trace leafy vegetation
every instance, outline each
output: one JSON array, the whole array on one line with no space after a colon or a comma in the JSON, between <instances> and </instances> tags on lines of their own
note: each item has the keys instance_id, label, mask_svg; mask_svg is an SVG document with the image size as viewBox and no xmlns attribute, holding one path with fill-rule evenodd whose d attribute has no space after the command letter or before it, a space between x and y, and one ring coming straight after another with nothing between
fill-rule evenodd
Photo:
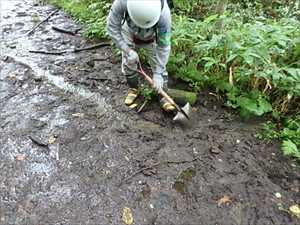
<instances>
[{"instance_id":1,"label":"leafy vegetation","mask_svg":"<svg viewBox=\"0 0 300 225\"><path fill-rule=\"evenodd\" d=\"M57 6L61 8L67 12L80 22L84 23L86 27L85 32L86 37L106 37L106 28L105 30L107 13L109 11L111 4L112 0L100 0L102 1L96 0L47 0L48 2Z\"/></svg>"},{"instance_id":2,"label":"leafy vegetation","mask_svg":"<svg viewBox=\"0 0 300 225\"><path fill-rule=\"evenodd\" d=\"M279 122L272 130L269 124L264 126L270 131L269 138L278 138L283 140L282 148L285 154L299 158L299 132L300 128L299 124L300 116L296 115L300 109L300 3L296 0L263 0L259 1L245 0L173 0L175 6L172 10L173 20L172 53L168 66L168 70L175 78L187 82L192 90L199 91L203 88L212 88L220 95L224 96L225 104L230 107L239 110L242 117L271 115ZM112 0L48 0L52 3L61 7L80 21L85 23L87 28L85 34L90 37L104 37L106 18Z\"/></svg>"},{"instance_id":3,"label":"leafy vegetation","mask_svg":"<svg viewBox=\"0 0 300 225\"><path fill-rule=\"evenodd\" d=\"M276 124L270 121L269 121L263 125L263 129L262 132L257 136L261 139L268 140L274 139L278 139L282 140L282 149L284 154L290 156L295 157L300 163L300 114L292 118L284 119L282 124Z\"/></svg>"}]
</instances>

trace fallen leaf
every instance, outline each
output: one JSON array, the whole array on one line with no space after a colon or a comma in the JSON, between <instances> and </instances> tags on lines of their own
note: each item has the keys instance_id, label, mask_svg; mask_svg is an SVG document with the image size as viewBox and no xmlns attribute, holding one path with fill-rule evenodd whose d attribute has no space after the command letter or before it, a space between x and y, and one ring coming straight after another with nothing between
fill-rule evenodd
<instances>
[{"instance_id":1,"label":"fallen leaf","mask_svg":"<svg viewBox=\"0 0 300 225\"><path fill-rule=\"evenodd\" d=\"M12 80L16 79L16 74L12 73L8 76L10 79L14 79Z\"/></svg>"},{"instance_id":2,"label":"fallen leaf","mask_svg":"<svg viewBox=\"0 0 300 225\"><path fill-rule=\"evenodd\" d=\"M300 218L300 209L298 205L297 204L295 205L290 206L290 208L289 209L292 214L299 218Z\"/></svg>"},{"instance_id":3,"label":"fallen leaf","mask_svg":"<svg viewBox=\"0 0 300 225\"><path fill-rule=\"evenodd\" d=\"M49 145L50 144L53 144L56 140L57 139L53 136L50 136L48 140Z\"/></svg>"},{"instance_id":4,"label":"fallen leaf","mask_svg":"<svg viewBox=\"0 0 300 225\"><path fill-rule=\"evenodd\" d=\"M223 204L231 203L232 201L228 195L224 195L222 198L217 201L218 202L218 206L221 206Z\"/></svg>"},{"instance_id":5,"label":"fallen leaf","mask_svg":"<svg viewBox=\"0 0 300 225\"><path fill-rule=\"evenodd\" d=\"M20 154L17 154L16 157L15 157L17 161L23 161L25 158L25 156Z\"/></svg>"},{"instance_id":6,"label":"fallen leaf","mask_svg":"<svg viewBox=\"0 0 300 225\"><path fill-rule=\"evenodd\" d=\"M124 207L122 217L123 222L127 225L129 225L133 224L133 217L131 209L127 207Z\"/></svg>"}]
</instances>

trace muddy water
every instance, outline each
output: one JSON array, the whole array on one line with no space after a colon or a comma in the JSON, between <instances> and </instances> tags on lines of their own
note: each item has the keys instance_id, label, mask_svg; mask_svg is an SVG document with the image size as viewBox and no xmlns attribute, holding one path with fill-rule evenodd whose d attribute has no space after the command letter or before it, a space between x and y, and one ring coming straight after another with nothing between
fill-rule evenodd
<instances>
[{"instance_id":1,"label":"muddy water","mask_svg":"<svg viewBox=\"0 0 300 225\"><path fill-rule=\"evenodd\" d=\"M201 95L194 117L193 126L185 128L172 123L171 116L162 113L155 103L146 107L144 111L139 114L123 106L123 97L126 92L126 86L120 73L119 64L111 62L111 49L105 48L76 54L70 53L60 56L54 56L31 54L28 50L59 50L85 46L92 43L82 37L58 33L51 29L52 25L74 30L80 27L62 12L58 13L34 32L30 37L25 34L38 22L54 10L52 6L41 6L30 0L0 0L1 21L0 100L0 224L6 225L27 224L37 225L42 224L111 224L116 225L123 224L121 216L124 206L132 209L134 224L177 225L263 225L267 224L286 225L300 224L300 220L288 213L289 206L300 203L299 189L300 169L296 162L282 156L278 145L260 143L253 137L260 125L256 122L243 122L230 112L223 109L213 96ZM274 196L277 192L281 194L281 199Z\"/></svg>"}]
</instances>

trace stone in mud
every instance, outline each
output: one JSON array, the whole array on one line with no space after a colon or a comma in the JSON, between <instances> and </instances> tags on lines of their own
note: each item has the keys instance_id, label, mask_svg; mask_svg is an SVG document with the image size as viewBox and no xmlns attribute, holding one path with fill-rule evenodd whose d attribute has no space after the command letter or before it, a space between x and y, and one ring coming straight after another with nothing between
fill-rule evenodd
<instances>
[{"instance_id":1,"label":"stone in mud","mask_svg":"<svg viewBox=\"0 0 300 225\"><path fill-rule=\"evenodd\" d=\"M220 154L222 152L220 148L217 146L213 146L210 148L210 152L214 154Z\"/></svg>"},{"instance_id":2,"label":"stone in mud","mask_svg":"<svg viewBox=\"0 0 300 225\"><path fill-rule=\"evenodd\" d=\"M12 30L12 25L8 25L8 26L2 28L3 33L7 33Z\"/></svg>"},{"instance_id":3,"label":"stone in mud","mask_svg":"<svg viewBox=\"0 0 300 225\"><path fill-rule=\"evenodd\" d=\"M34 135L30 135L29 137L31 141L32 139L32 142L42 147L46 147L48 146L48 142L43 140L39 137Z\"/></svg>"},{"instance_id":4,"label":"stone in mud","mask_svg":"<svg viewBox=\"0 0 300 225\"><path fill-rule=\"evenodd\" d=\"M23 17L27 16L27 13L22 11L19 12L18 11L16 16L19 17Z\"/></svg>"},{"instance_id":5,"label":"stone in mud","mask_svg":"<svg viewBox=\"0 0 300 225\"><path fill-rule=\"evenodd\" d=\"M22 22L18 22L14 24L16 25L15 26L19 28L22 28L25 24Z\"/></svg>"}]
</instances>

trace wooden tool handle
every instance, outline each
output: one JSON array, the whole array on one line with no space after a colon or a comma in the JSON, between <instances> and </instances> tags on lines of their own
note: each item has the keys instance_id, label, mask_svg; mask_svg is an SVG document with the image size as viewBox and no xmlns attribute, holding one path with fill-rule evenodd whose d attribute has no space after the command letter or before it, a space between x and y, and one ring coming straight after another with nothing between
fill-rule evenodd
<instances>
[{"instance_id":1,"label":"wooden tool handle","mask_svg":"<svg viewBox=\"0 0 300 225\"><path fill-rule=\"evenodd\" d=\"M162 89L159 91L159 95L160 94L170 103L175 106L178 111L181 111L181 109L168 94ZM137 70L137 72L144 76L145 79L149 82L152 87L153 87L154 83L153 79L144 72L140 64L140 70Z\"/></svg>"}]
</instances>

